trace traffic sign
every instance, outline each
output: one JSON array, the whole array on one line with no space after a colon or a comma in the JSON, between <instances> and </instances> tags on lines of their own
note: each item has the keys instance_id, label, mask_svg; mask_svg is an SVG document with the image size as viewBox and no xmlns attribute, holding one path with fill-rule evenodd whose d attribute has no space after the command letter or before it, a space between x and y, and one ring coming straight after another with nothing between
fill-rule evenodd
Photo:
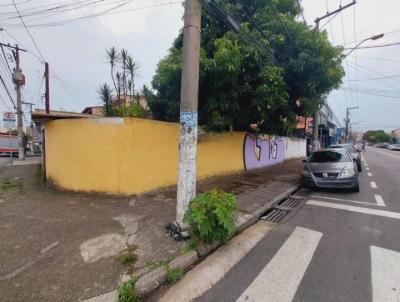
<instances>
[{"instance_id":1,"label":"traffic sign","mask_svg":"<svg viewBox=\"0 0 400 302\"><path fill-rule=\"evenodd\" d=\"M14 112L3 112L3 124L5 128L12 129L16 127L16 117Z\"/></svg>"}]
</instances>

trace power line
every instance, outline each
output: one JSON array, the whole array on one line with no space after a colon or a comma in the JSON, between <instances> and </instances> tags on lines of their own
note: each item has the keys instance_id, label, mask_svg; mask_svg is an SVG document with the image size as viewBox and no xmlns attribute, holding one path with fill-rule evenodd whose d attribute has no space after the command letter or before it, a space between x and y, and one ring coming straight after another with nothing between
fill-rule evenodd
<instances>
[{"instance_id":1,"label":"power line","mask_svg":"<svg viewBox=\"0 0 400 302\"><path fill-rule=\"evenodd\" d=\"M3 86L6 91L8 96L9 96L10 100L12 103L14 107L15 110L16 106L12 97L3 79L1 75L0 76L0 81L1 81Z\"/></svg>"},{"instance_id":2,"label":"power line","mask_svg":"<svg viewBox=\"0 0 400 302\"><path fill-rule=\"evenodd\" d=\"M21 15L15 2L15 0L11 0L13 1L13 4L16 10L23 25L25 29L32 41L37 51L43 62L45 62L45 60L42 54L39 49L37 44L35 40L28 29Z\"/></svg>"},{"instance_id":3,"label":"power line","mask_svg":"<svg viewBox=\"0 0 400 302\"><path fill-rule=\"evenodd\" d=\"M0 49L1 48L5 63L6 63L6 67L7 67L11 75L12 73L12 71L8 63L8 62L4 49L3 45L0 45Z\"/></svg>"},{"instance_id":4,"label":"power line","mask_svg":"<svg viewBox=\"0 0 400 302\"><path fill-rule=\"evenodd\" d=\"M331 35L333 44L335 44L335 40L333 31L332 27L332 23L330 21L337 15L335 15L327 22L329 23ZM328 0L325 0L325 1L327 12L329 11L328 2ZM325 24L320 28L322 28L327 24Z\"/></svg>"},{"instance_id":5,"label":"power line","mask_svg":"<svg viewBox=\"0 0 400 302\"><path fill-rule=\"evenodd\" d=\"M394 46L396 45L400 45L400 42L395 42L393 43L383 44L379 45L367 46L358 47L357 50L359 49L363 49L378 48ZM350 50L354 48L352 48L343 48L346 50Z\"/></svg>"},{"instance_id":6,"label":"power line","mask_svg":"<svg viewBox=\"0 0 400 302\"><path fill-rule=\"evenodd\" d=\"M388 76L374 77L373 77L361 79L349 80L343 82L351 82L368 81L372 80L387 79L396 78L400 78L400 75L392 75Z\"/></svg>"}]
</instances>

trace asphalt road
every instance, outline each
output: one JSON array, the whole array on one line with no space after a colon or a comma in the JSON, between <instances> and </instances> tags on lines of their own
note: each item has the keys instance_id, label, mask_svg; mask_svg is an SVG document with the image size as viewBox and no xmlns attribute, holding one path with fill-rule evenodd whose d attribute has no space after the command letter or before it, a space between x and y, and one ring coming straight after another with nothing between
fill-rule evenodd
<instances>
[{"instance_id":1,"label":"asphalt road","mask_svg":"<svg viewBox=\"0 0 400 302\"><path fill-rule=\"evenodd\" d=\"M197 301L269 301L273 302L306 301L318 301L346 302L351 301L400 302L400 152L371 148L364 154L363 171L360 175L360 193L342 192L337 193L320 191L307 194L305 204L273 229L214 286L197 299Z\"/></svg>"}]
</instances>

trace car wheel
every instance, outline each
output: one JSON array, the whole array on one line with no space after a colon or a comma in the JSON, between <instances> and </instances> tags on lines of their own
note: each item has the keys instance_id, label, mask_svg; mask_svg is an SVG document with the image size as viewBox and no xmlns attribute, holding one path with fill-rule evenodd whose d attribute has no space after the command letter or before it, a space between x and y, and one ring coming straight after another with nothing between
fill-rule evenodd
<instances>
[{"instance_id":1,"label":"car wheel","mask_svg":"<svg viewBox=\"0 0 400 302\"><path fill-rule=\"evenodd\" d=\"M358 184L357 186L353 188L353 191L356 192L360 192L360 188Z\"/></svg>"}]
</instances>

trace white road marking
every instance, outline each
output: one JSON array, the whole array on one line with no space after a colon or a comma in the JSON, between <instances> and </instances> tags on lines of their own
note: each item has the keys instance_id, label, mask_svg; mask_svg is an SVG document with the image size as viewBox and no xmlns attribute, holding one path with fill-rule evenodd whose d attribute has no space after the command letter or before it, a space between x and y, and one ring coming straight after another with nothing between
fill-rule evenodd
<instances>
[{"instance_id":1,"label":"white road marking","mask_svg":"<svg viewBox=\"0 0 400 302\"><path fill-rule=\"evenodd\" d=\"M370 177L372 177L372 173L368 172L367 175Z\"/></svg>"},{"instance_id":2,"label":"white road marking","mask_svg":"<svg viewBox=\"0 0 400 302\"><path fill-rule=\"evenodd\" d=\"M29 261L25 264L11 272L3 276L0 276L0 281L7 280L9 280L15 277L35 264L45 257L48 253L51 250L59 244L58 242L54 242L40 251L40 255L33 259L29 259Z\"/></svg>"},{"instance_id":3,"label":"white road marking","mask_svg":"<svg viewBox=\"0 0 400 302\"><path fill-rule=\"evenodd\" d=\"M385 206L378 203L377 204L366 202L353 200L345 199L335 198L322 196L316 195L310 195L310 197L317 198L329 199L330 200L342 201L356 203L364 204L368 205L377 206Z\"/></svg>"},{"instance_id":4,"label":"white road marking","mask_svg":"<svg viewBox=\"0 0 400 302\"><path fill-rule=\"evenodd\" d=\"M377 205L382 206L386 207L384 206L386 206L384 201L381 195L374 195L375 197L376 203L377 201Z\"/></svg>"},{"instance_id":5,"label":"white road marking","mask_svg":"<svg viewBox=\"0 0 400 302\"><path fill-rule=\"evenodd\" d=\"M55 247L59 244L59 242L55 242L51 244L50 245L44 248L40 251L41 254L46 253L50 250Z\"/></svg>"},{"instance_id":6,"label":"white road marking","mask_svg":"<svg viewBox=\"0 0 400 302\"><path fill-rule=\"evenodd\" d=\"M306 228L297 227L294 231L271 260L264 268L256 278L237 300L237 302L265 301L284 302L291 302L311 260L323 234Z\"/></svg>"},{"instance_id":7,"label":"white road marking","mask_svg":"<svg viewBox=\"0 0 400 302\"><path fill-rule=\"evenodd\" d=\"M370 170L370 168L368 167L366 167L366 170Z\"/></svg>"},{"instance_id":8,"label":"white road marking","mask_svg":"<svg viewBox=\"0 0 400 302\"><path fill-rule=\"evenodd\" d=\"M372 181L370 182L371 188L376 189L377 189L377 184L374 182Z\"/></svg>"},{"instance_id":9,"label":"white road marking","mask_svg":"<svg viewBox=\"0 0 400 302\"><path fill-rule=\"evenodd\" d=\"M397 156L389 153L376 150L375 149L376 152L387 155L387 156L391 156L392 157L400 160L400 156Z\"/></svg>"},{"instance_id":10,"label":"white road marking","mask_svg":"<svg viewBox=\"0 0 400 302\"><path fill-rule=\"evenodd\" d=\"M385 217L397 219L400 219L400 213L396 212L392 212L383 210L366 208L359 207L347 205L328 202L314 200L310 200L306 202L307 205L311 205L325 207L343 210L353 212L357 212L359 213L373 215Z\"/></svg>"},{"instance_id":11,"label":"white road marking","mask_svg":"<svg viewBox=\"0 0 400 302\"><path fill-rule=\"evenodd\" d=\"M169 289L159 302L184 302L191 301L203 294L222 279L228 272L235 265L273 228L273 224L261 221L241 233L241 234L235 237L225 245L209 256L202 262L193 269L188 272L183 279Z\"/></svg>"},{"instance_id":12,"label":"white road marking","mask_svg":"<svg viewBox=\"0 0 400 302\"><path fill-rule=\"evenodd\" d=\"M372 246L370 247L371 257L371 273L373 302L396 302L400 301L400 253L392 250Z\"/></svg>"}]
</instances>

